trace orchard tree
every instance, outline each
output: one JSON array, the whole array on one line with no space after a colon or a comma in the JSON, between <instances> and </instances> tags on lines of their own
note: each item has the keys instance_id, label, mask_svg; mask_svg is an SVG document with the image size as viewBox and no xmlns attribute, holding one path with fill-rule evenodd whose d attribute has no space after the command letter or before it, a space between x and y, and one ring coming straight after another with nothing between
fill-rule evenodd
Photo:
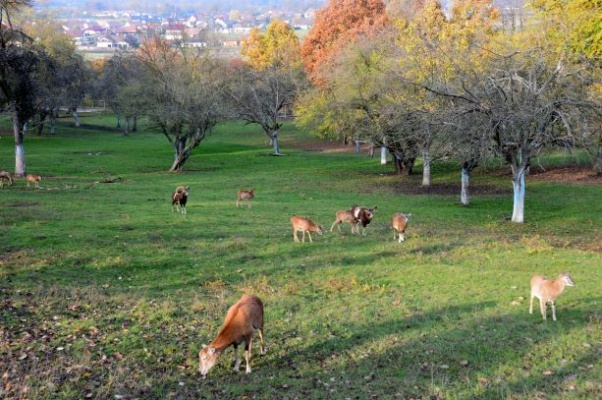
<instances>
[{"instance_id":1,"label":"orchard tree","mask_svg":"<svg viewBox=\"0 0 602 400\"><path fill-rule=\"evenodd\" d=\"M248 64L259 71L274 67L279 68L296 68L300 66L300 46L298 37L291 26L282 21L273 19L267 27L264 34L257 28L252 29L248 38L243 40L241 52Z\"/></svg>"},{"instance_id":2,"label":"orchard tree","mask_svg":"<svg viewBox=\"0 0 602 400\"><path fill-rule=\"evenodd\" d=\"M328 71L328 65L340 51L359 38L377 34L383 27L387 26L389 21L387 16L385 3L381 0L330 0L328 5L317 12L315 22L302 44L301 52L310 81L316 84L325 83L322 74Z\"/></svg>"},{"instance_id":3,"label":"orchard tree","mask_svg":"<svg viewBox=\"0 0 602 400\"><path fill-rule=\"evenodd\" d=\"M17 13L31 5L30 0L15 0L11 1L0 1L0 106L4 112L8 112L12 117L12 121L15 144L15 175L24 177L26 170L23 135L25 123L34 116L36 108L36 97L39 86L39 77L43 70L52 67L51 61L41 48L34 46L30 37L13 27L11 18Z\"/></svg>"},{"instance_id":4,"label":"orchard tree","mask_svg":"<svg viewBox=\"0 0 602 400\"><path fill-rule=\"evenodd\" d=\"M304 78L299 69L284 69L276 67L272 67L259 71L243 63L230 65L227 93L234 115L247 123L260 125L264 132L268 136L275 155L281 155L278 140L279 131L282 125L282 113L292 105L296 95L304 84Z\"/></svg>"},{"instance_id":5,"label":"orchard tree","mask_svg":"<svg viewBox=\"0 0 602 400\"><path fill-rule=\"evenodd\" d=\"M146 104L145 109L151 123L162 132L174 149L174 160L169 170L173 172L181 171L183 166L192 154L193 150L198 147L218 122L226 117L226 111L222 82L224 68L213 58L199 54L185 57L164 40L156 37L142 43L137 54L145 69L145 79L144 84Z\"/></svg>"},{"instance_id":6,"label":"orchard tree","mask_svg":"<svg viewBox=\"0 0 602 400\"><path fill-rule=\"evenodd\" d=\"M270 140L274 155L280 155L278 137L282 122L283 114L290 109L298 92L305 87L305 78L300 60L299 45L298 39L293 29L283 21L273 20L268 26L265 33L261 33L256 29L252 30L248 39L243 42L243 48L242 52L245 57L244 62L231 62L227 91L233 114L247 123L259 125Z\"/></svg>"},{"instance_id":7,"label":"orchard tree","mask_svg":"<svg viewBox=\"0 0 602 400\"><path fill-rule=\"evenodd\" d=\"M491 53L486 69L480 64L474 67L478 73L467 73L453 77L458 81L444 89L432 87L426 89L455 101L455 113L469 118L468 123L480 126L487 132L495 150L509 165L512 171L514 198L512 222L524 223L525 177L532 160L544 147L564 143L573 144L577 127L573 115L584 115L584 111L596 108L596 104L582 97L587 85L582 75L560 55L554 60L548 48L532 48L511 50L506 42L505 48L509 54Z\"/></svg>"},{"instance_id":8,"label":"orchard tree","mask_svg":"<svg viewBox=\"0 0 602 400\"><path fill-rule=\"evenodd\" d=\"M121 118L124 117L124 124L123 128L125 136L129 134L130 130L137 131L136 125L138 117L144 114L146 104L144 87L148 84L149 77L146 75L147 71L139 58L127 52L123 52L115 55L102 65L98 88L101 96L113 111L115 113L117 121L116 126L121 129Z\"/></svg>"}]
</instances>

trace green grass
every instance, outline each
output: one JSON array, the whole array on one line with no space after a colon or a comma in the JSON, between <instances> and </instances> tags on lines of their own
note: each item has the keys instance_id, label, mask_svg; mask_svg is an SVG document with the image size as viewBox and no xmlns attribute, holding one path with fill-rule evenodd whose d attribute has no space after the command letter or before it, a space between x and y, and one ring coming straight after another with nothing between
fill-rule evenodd
<instances>
[{"instance_id":1,"label":"green grass","mask_svg":"<svg viewBox=\"0 0 602 400\"><path fill-rule=\"evenodd\" d=\"M61 399L169 399L386 399L405 398L454 399L589 399L602 397L602 302L601 281L602 219L601 186L527 180L526 224L509 223L512 206L510 177L492 167L475 171L471 207L459 206L459 171L454 163L435 165L432 191L420 189L420 176L400 177L374 159L348 151L308 151L316 140L287 124L280 135L283 157L270 156L265 136L256 127L233 124L221 125L196 151L181 174L166 173L173 156L167 141L157 133L137 133L126 137L111 129L115 121L108 116L83 117L84 128L75 129L67 119L60 123L57 136L25 137L27 172L42 174L42 189L27 187L23 179L0 191L0 398ZM261 357L255 345L252 375L230 372L231 349L203 381L198 374L198 350L215 337L227 309L244 292L257 294L265 301L267 354ZM577 285L566 290L558 300L558 323L528 314L529 280L533 274L553 275L569 270ZM379 206L365 236L352 236L348 225L329 233L335 211L354 205ZM314 243L294 244L288 218L296 214L309 216L328 230L321 236L313 235ZM395 243L388 221L394 211L413 213L404 243ZM177 185L191 186L187 215L172 213L169 197ZM14 147L2 124L0 169L12 170ZM252 208L235 208L237 189L254 187L257 194ZM555 154L540 161L559 164L573 160Z\"/></svg>"}]
</instances>

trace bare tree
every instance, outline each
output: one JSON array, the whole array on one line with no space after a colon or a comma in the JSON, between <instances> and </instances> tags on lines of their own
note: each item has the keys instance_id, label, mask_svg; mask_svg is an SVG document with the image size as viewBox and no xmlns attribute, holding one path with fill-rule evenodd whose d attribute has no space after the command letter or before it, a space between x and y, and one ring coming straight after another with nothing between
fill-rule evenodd
<instances>
[{"instance_id":1,"label":"bare tree","mask_svg":"<svg viewBox=\"0 0 602 400\"><path fill-rule=\"evenodd\" d=\"M244 64L240 64L232 67L227 93L232 109L233 115L251 124L259 124L269 139L275 155L281 155L279 146L278 137L285 111L291 107L297 93L304 84L305 80L299 70L271 67L258 71Z\"/></svg>"},{"instance_id":2,"label":"bare tree","mask_svg":"<svg viewBox=\"0 0 602 400\"><path fill-rule=\"evenodd\" d=\"M552 53L542 48L533 48L528 50L515 52L505 56L490 53L486 68L479 67L474 69L483 72L466 71L456 74L453 81L446 88L424 87L429 91L454 100L456 115L461 115L469 120L463 124L469 123L480 127L490 135L483 140L492 141L494 150L510 165L513 175L514 203L512 217L513 222L524 222L525 177L533 157L546 146L561 144L572 144L575 139L575 122L571 115L586 115L581 111L600 107L582 96L587 83L576 69L561 58L557 58L555 62L550 61Z\"/></svg>"},{"instance_id":3,"label":"bare tree","mask_svg":"<svg viewBox=\"0 0 602 400\"><path fill-rule=\"evenodd\" d=\"M137 55L145 68L143 84L145 100L145 109L151 124L160 129L174 149L174 160L170 168L171 172L180 171L195 149L218 122L225 117L226 111L222 81L224 68L214 59L207 55L199 54L193 57L185 57L177 50L161 39L154 38L141 46Z\"/></svg>"}]
</instances>

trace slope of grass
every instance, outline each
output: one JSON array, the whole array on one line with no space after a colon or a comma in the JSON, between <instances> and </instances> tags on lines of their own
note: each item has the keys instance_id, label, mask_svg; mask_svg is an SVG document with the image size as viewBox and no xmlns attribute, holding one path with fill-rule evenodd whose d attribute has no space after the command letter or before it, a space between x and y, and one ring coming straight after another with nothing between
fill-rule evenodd
<instances>
[{"instance_id":1,"label":"slope of grass","mask_svg":"<svg viewBox=\"0 0 602 400\"><path fill-rule=\"evenodd\" d=\"M471 207L459 206L459 173L453 164L436 164L432 192L419 191L420 177L398 177L375 159L351 152L307 151L313 139L288 124L281 133L283 157L270 156L265 137L255 127L232 124L221 126L199 147L181 174L166 173L173 157L167 141L160 134L140 133L124 136L110 129L114 120L93 115L80 130L63 121L56 136L26 137L27 172L42 174L42 189L27 187L23 179L0 191L0 370L0 398L63 399L83 398L206 399L405 398L458 399L589 399L602 397L601 261L602 213L601 186L527 181L526 224L511 224L507 219L513 207L509 177L479 169L474 176L474 186L488 189L473 195ZM217 333L227 309L244 292L258 294L266 304L267 355L260 356L255 345L252 375L230 372L230 350L203 381L198 374L197 351ZM553 276L567 269L577 284L563 293L558 302L558 322L544 322L539 314L528 315L529 279L534 274ZM365 236L352 236L348 225L329 232L335 211L354 205L379 206ZM313 235L314 243L293 243L289 218L295 214L308 216L325 227L324 236ZM404 243L395 243L388 221L395 211L413 213ZM186 216L172 212L169 197L178 184L192 187ZM13 150L10 136L1 136L0 169L11 170ZM257 193L252 208L235 208L237 189L254 187ZM435 189L457 185L458 192Z\"/></svg>"}]
</instances>

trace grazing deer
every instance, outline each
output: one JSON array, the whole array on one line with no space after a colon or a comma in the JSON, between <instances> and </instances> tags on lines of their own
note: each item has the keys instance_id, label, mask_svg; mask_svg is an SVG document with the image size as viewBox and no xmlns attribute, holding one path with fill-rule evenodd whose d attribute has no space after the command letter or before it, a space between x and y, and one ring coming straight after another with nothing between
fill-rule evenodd
<instances>
[{"instance_id":1,"label":"grazing deer","mask_svg":"<svg viewBox=\"0 0 602 400\"><path fill-rule=\"evenodd\" d=\"M186 209L186 205L189 193L189 186L178 186L172 196L172 213L175 209L183 214L187 213Z\"/></svg>"},{"instance_id":2,"label":"grazing deer","mask_svg":"<svg viewBox=\"0 0 602 400\"><path fill-rule=\"evenodd\" d=\"M255 192L253 188L247 191L240 189L238 192L236 207L238 208L240 203L243 199L247 201L248 208L251 208L251 201L254 197Z\"/></svg>"},{"instance_id":3,"label":"grazing deer","mask_svg":"<svg viewBox=\"0 0 602 400\"><path fill-rule=\"evenodd\" d=\"M39 188L39 183L41 180L42 179L40 175L28 174L26 177L27 185L29 188L30 184L30 183L34 183L34 187Z\"/></svg>"},{"instance_id":4,"label":"grazing deer","mask_svg":"<svg viewBox=\"0 0 602 400\"><path fill-rule=\"evenodd\" d=\"M354 232L354 230L358 221L353 215L352 210L342 210L336 212L336 218L331 227L329 232L332 232L335 225L338 227L339 233L341 230L340 225L344 222L349 222L351 229L352 235Z\"/></svg>"},{"instance_id":5,"label":"grazing deer","mask_svg":"<svg viewBox=\"0 0 602 400\"><path fill-rule=\"evenodd\" d=\"M392 225L394 237L394 240L398 239L399 244L400 243L405 240L405 231L411 214L395 213L394 212L392 220Z\"/></svg>"},{"instance_id":6,"label":"grazing deer","mask_svg":"<svg viewBox=\"0 0 602 400\"><path fill-rule=\"evenodd\" d=\"M360 235L359 228L360 222L362 226L362 234L365 235L365 230L366 226L370 223L373 218L374 212L377 208L377 206L372 207L374 208L369 208L361 206L352 206L350 210L353 216L356 220L355 226L357 234Z\"/></svg>"},{"instance_id":7,"label":"grazing deer","mask_svg":"<svg viewBox=\"0 0 602 400\"><path fill-rule=\"evenodd\" d=\"M298 216L294 216L291 218L291 222L293 230L294 241L299 243L299 239L297 235L297 231L301 231L303 235L302 237L302 241L305 242L305 233L307 232L310 242L314 243L313 242L310 232L315 232L322 236L323 231L322 226L317 225L312 221L308 218Z\"/></svg>"},{"instance_id":8,"label":"grazing deer","mask_svg":"<svg viewBox=\"0 0 602 400\"><path fill-rule=\"evenodd\" d=\"M553 321L556 321L556 310L555 303L557 298L564 290L566 286L574 286L574 283L571 277L568 273L561 273L556 280L551 280L539 275L533 276L530 282L531 286L531 293L529 313L533 314L533 302L535 297L539 298L540 310L544 320L547 320L547 303L551 302Z\"/></svg>"},{"instance_id":9,"label":"grazing deer","mask_svg":"<svg viewBox=\"0 0 602 400\"><path fill-rule=\"evenodd\" d=\"M217 336L208 346L203 346L199 353L199 371L204 378L213 367L221 354L225 349L232 345L234 348L234 371L238 372L241 362L238 353L238 345L244 342L245 348L246 374L251 373L251 367L250 365L253 331L258 330L261 346L261 355L265 354L264 338L263 334L264 316L264 312L263 303L258 296L244 294L239 301L229 308L224 323Z\"/></svg>"},{"instance_id":10,"label":"grazing deer","mask_svg":"<svg viewBox=\"0 0 602 400\"><path fill-rule=\"evenodd\" d=\"M4 171L0 171L0 188L4 187L4 182L5 180L8 181L9 185L13 185L13 176L10 172Z\"/></svg>"}]
</instances>

